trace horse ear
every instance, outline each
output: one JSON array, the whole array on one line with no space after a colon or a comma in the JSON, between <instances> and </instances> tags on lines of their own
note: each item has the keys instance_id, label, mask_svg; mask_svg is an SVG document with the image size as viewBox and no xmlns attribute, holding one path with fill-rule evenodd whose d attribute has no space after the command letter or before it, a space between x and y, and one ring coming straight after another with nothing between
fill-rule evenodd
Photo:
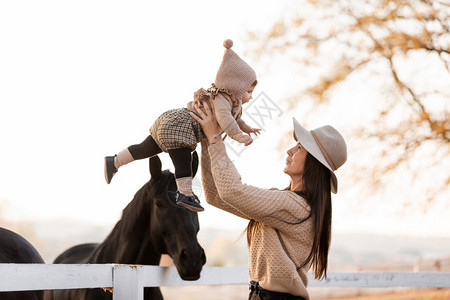
<instances>
[{"instance_id":1,"label":"horse ear","mask_svg":"<svg viewBox=\"0 0 450 300\"><path fill-rule=\"evenodd\" d=\"M160 180L162 172L162 164L160 159L157 154L149 159L149 166L151 177L151 179L158 181Z\"/></svg>"},{"instance_id":2,"label":"horse ear","mask_svg":"<svg viewBox=\"0 0 450 300\"><path fill-rule=\"evenodd\" d=\"M192 154L191 164L192 174L192 178L194 178L198 170L199 160L198 155L196 151L195 150Z\"/></svg>"}]
</instances>

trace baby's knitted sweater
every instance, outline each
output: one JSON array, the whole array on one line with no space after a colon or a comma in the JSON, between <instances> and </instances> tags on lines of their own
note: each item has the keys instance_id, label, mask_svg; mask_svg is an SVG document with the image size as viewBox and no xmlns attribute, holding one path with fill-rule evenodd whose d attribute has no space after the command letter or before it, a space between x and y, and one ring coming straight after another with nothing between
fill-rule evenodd
<instances>
[{"instance_id":1,"label":"baby's knitted sweater","mask_svg":"<svg viewBox=\"0 0 450 300\"><path fill-rule=\"evenodd\" d=\"M219 125L223 131L231 138L238 141L241 137L245 135L244 131L248 132L251 127L241 118L242 112L242 105L240 102L235 108L233 102L230 96L225 93L219 93L210 101L213 101L213 106L214 114ZM195 101L191 101L187 103L187 109L195 113L195 110L193 106Z\"/></svg>"},{"instance_id":2,"label":"baby's knitted sweater","mask_svg":"<svg viewBox=\"0 0 450 300\"><path fill-rule=\"evenodd\" d=\"M210 145L204 140L202 146L201 164L202 168L202 182L206 199L209 204L248 220L252 219L262 224L256 231L248 247L249 255L249 274L250 280L257 281L262 288L273 291L288 293L310 299L306 289L308 282L306 274L311 265L299 268L309 255L313 240L313 230L311 219L298 224L309 215L310 208L305 199L290 191L267 189L259 188L241 183L241 178L234 165L227 155L223 141Z\"/></svg>"}]
</instances>

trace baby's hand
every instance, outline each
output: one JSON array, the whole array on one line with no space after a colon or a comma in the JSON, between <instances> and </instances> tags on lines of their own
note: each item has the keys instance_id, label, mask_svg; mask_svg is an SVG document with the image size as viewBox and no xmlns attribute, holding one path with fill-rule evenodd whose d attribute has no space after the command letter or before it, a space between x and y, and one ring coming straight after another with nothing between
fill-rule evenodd
<instances>
[{"instance_id":1,"label":"baby's hand","mask_svg":"<svg viewBox=\"0 0 450 300\"><path fill-rule=\"evenodd\" d=\"M259 135L261 130L263 129L257 128L251 128L250 132L248 132L248 134L252 133L256 135L255 136Z\"/></svg>"},{"instance_id":2,"label":"baby's hand","mask_svg":"<svg viewBox=\"0 0 450 300\"><path fill-rule=\"evenodd\" d=\"M244 132L248 134L251 134L252 133L256 135L256 136L260 134L260 132L262 129L257 128L253 128L249 126L247 128L243 129L243 133Z\"/></svg>"},{"instance_id":3,"label":"baby's hand","mask_svg":"<svg viewBox=\"0 0 450 300\"><path fill-rule=\"evenodd\" d=\"M234 139L240 143L244 143L245 147L246 146L250 145L253 141L253 139L248 135L246 134L242 134L238 136Z\"/></svg>"}]
</instances>

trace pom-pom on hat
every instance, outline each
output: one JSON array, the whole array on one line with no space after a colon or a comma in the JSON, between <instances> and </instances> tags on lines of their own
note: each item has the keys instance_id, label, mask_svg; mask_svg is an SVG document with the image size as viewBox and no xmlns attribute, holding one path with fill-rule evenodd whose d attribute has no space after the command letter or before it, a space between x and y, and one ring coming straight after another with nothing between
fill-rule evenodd
<instances>
[{"instance_id":1,"label":"pom-pom on hat","mask_svg":"<svg viewBox=\"0 0 450 300\"><path fill-rule=\"evenodd\" d=\"M226 49L230 49L233 45L233 41L231 39L227 39L223 42L223 45Z\"/></svg>"},{"instance_id":2,"label":"pom-pom on hat","mask_svg":"<svg viewBox=\"0 0 450 300\"><path fill-rule=\"evenodd\" d=\"M223 42L223 45L226 49L214 83L217 88L224 88L234 95L237 101L241 102L244 94L252 85L256 80L256 75L255 71L232 50L233 40L228 39Z\"/></svg>"}]
</instances>

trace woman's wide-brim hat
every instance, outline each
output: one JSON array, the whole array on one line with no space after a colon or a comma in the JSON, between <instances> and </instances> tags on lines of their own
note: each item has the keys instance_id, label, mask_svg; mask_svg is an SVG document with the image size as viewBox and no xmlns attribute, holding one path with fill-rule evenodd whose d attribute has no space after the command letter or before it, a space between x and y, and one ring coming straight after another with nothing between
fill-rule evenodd
<instances>
[{"instance_id":1,"label":"woman's wide-brim hat","mask_svg":"<svg viewBox=\"0 0 450 300\"><path fill-rule=\"evenodd\" d=\"M300 143L305 149L309 153L330 170L331 180L331 190L333 193L337 193L338 187L338 183L337 178L334 172L346 162L347 158L347 147L344 138L336 129L329 125L323 126L310 131L306 129L293 117L294 129L294 139Z\"/></svg>"}]
</instances>

